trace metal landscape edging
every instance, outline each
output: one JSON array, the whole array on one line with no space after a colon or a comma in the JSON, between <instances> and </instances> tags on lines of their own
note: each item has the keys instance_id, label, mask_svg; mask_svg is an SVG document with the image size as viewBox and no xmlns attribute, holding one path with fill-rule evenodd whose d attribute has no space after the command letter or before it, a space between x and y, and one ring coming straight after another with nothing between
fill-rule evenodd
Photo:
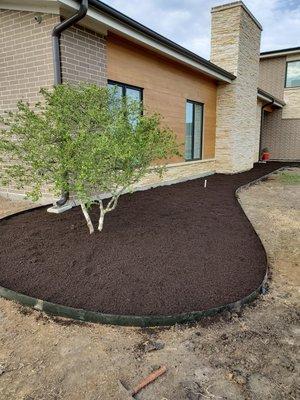
<instances>
[{"instance_id":1,"label":"metal landscape edging","mask_svg":"<svg viewBox=\"0 0 300 400\"><path fill-rule=\"evenodd\" d=\"M267 266L264 278L258 288L245 297L235 302L200 311L194 311L170 315L143 315L139 316L133 315L124 315L110 314L75 308L58 304L35 298L0 286L0 296L6 299L14 301L21 304L52 315L87 322L125 326L147 327L162 326L169 326L177 324L190 323L196 322L205 317L213 316L226 310L240 310L241 307L253 301L262 293L268 278L268 274L269 264L266 250L254 228L253 228L264 250L267 261ZM263 181L271 175L290 167L282 167L248 183L239 187L235 192L235 196L249 222L251 222L244 211L239 200L238 193L242 190L247 188L261 181ZM32 209L15 213L0 219L0 221L22 213L32 211Z\"/></svg>"},{"instance_id":2,"label":"metal landscape edging","mask_svg":"<svg viewBox=\"0 0 300 400\"><path fill-rule=\"evenodd\" d=\"M144 315L140 316L132 315L124 315L108 314L70 307L31 297L0 286L0 296L6 299L14 301L21 304L52 315L87 322L125 326L147 327L162 326L169 326L177 324L190 323L196 322L203 318L215 315L226 310L238 310L244 305L253 301L261 294L266 279L266 275L263 282L257 289L247 296L242 299L232 303L209 309L201 311L195 311L171 315Z\"/></svg>"}]
</instances>

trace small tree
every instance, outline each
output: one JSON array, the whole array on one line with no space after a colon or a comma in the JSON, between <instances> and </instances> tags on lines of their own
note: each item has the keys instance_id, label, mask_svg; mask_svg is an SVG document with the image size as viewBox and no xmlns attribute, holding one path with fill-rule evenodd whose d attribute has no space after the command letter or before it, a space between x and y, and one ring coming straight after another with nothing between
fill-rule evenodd
<instances>
[{"instance_id":1,"label":"small tree","mask_svg":"<svg viewBox=\"0 0 300 400\"><path fill-rule=\"evenodd\" d=\"M84 84L73 86L64 84L55 87L53 91L40 90L45 100L32 108L26 103L20 101L16 112L8 112L2 120L4 127L0 132L0 160L2 164L0 176L3 185L14 181L19 188L30 187L26 195L35 201L41 197L43 185L49 185L54 195L58 195L62 191L71 192L79 201L90 232L95 232L89 214L89 208L95 202L99 203L100 213L98 230L102 231L105 214L116 208L119 197L151 170L162 175L164 167L151 167L152 163L174 156L178 151L174 134L167 128L161 126L159 114L144 115L140 103L123 98L119 98L116 93L110 89ZM99 194L105 192L110 194L110 198L105 205Z\"/></svg>"}]
</instances>

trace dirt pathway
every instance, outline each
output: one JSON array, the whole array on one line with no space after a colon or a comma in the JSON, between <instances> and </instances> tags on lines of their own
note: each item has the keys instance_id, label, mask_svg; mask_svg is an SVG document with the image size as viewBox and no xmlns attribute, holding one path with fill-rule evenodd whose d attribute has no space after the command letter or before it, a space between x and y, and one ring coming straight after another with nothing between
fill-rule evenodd
<instances>
[{"instance_id":1,"label":"dirt pathway","mask_svg":"<svg viewBox=\"0 0 300 400\"><path fill-rule=\"evenodd\" d=\"M272 269L272 278L269 292L241 312L223 314L215 319L208 319L194 326L177 326L167 329L137 329L74 323L67 320L52 318L0 298L0 398L4 400L126 400L118 385L118 378L132 386L159 365L167 365L168 373L135 397L140 400L177 400L226 399L230 400L293 399L299 398L296 386L298 375L296 355L299 342L299 284L300 234L299 230L300 208L300 186L278 176L276 178L252 187L240 195L245 210L265 244ZM1 199L0 208L3 214L24 207L19 203L10 203Z\"/></svg>"}]
</instances>

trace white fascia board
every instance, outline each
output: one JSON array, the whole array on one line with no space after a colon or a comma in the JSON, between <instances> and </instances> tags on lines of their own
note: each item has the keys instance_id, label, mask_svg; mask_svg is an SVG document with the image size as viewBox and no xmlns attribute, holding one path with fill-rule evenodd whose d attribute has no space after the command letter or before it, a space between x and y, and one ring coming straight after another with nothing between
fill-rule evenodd
<instances>
[{"instance_id":1,"label":"white fascia board","mask_svg":"<svg viewBox=\"0 0 300 400\"><path fill-rule=\"evenodd\" d=\"M272 101L271 100L270 98L259 93L258 92L257 97L258 99L268 102ZM283 105L275 100L273 104L271 104L280 108L283 108Z\"/></svg>"},{"instance_id":2,"label":"white fascia board","mask_svg":"<svg viewBox=\"0 0 300 400\"><path fill-rule=\"evenodd\" d=\"M4 9L20 11L38 12L55 14L59 14L59 5L57 0L4 0L0 2L0 9Z\"/></svg>"},{"instance_id":3,"label":"white fascia board","mask_svg":"<svg viewBox=\"0 0 300 400\"><path fill-rule=\"evenodd\" d=\"M139 32L122 23L117 20L99 12L93 8L88 9L87 16L105 26L106 29L125 37L129 38L137 43L139 43L166 56L191 67L196 70L217 80L223 82L232 83L231 79L224 76L215 71L213 71L207 67L177 52ZM77 10L79 8L79 4L71 0L58 0L63 5Z\"/></svg>"},{"instance_id":4,"label":"white fascia board","mask_svg":"<svg viewBox=\"0 0 300 400\"><path fill-rule=\"evenodd\" d=\"M260 59L272 58L277 57L285 56L289 55L298 54L300 55L300 53L299 49L295 49L297 50L293 50L285 52L275 52L270 54L260 55Z\"/></svg>"}]
</instances>

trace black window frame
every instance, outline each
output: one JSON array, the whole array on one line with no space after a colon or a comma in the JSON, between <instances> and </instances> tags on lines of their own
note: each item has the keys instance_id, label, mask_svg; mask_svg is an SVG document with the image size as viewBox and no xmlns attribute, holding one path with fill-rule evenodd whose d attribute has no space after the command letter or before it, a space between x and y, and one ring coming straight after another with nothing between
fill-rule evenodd
<instances>
[{"instance_id":1,"label":"black window frame","mask_svg":"<svg viewBox=\"0 0 300 400\"><path fill-rule=\"evenodd\" d=\"M187 98L185 105L185 141L186 139L186 107L187 103L190 103L194 105L196 104L201 106L202 108L202 119L201 123L200 142L200 158L194 158L193 156L194 152L195 134L195 108L193 105L193 117L192 128L193 132L192 137L192 148L191 150L192 158L185 158L185 162L198 161L203 160L203 153L204 133L203 135L204 129L204 120L205 104L201 102L188 99Z\"/></svg>"},{"instance_id":2,"label":"black window frame","mask_svg":"<svg viewBox=\"0 0 300 400\"><path fill-rule=\"evenodd\" d=\"M122 97L125 97L126 95L126 89L132 89L140 92L140 101L143 105L144 94L143 96L143 91L144 89L140 87L125 83L113 80L108 80L107 83L109 85L113 85L118 86L122 88Z\"/></svg>"},{"instance_id":3,"label":"black window frame","mask_svg":"<svg viewBox=\"0 0 300 400\"><path fill-rule=\"evenodd\" d=\"M300 62L300 59L296 60L286 61L285 75L285 79L284 88L290 89L295 88L299 88L300 86L300 85L292 86L287 86L287 80L288 64L290 64L296 62Z\"/></svg>"}]
</instances>

